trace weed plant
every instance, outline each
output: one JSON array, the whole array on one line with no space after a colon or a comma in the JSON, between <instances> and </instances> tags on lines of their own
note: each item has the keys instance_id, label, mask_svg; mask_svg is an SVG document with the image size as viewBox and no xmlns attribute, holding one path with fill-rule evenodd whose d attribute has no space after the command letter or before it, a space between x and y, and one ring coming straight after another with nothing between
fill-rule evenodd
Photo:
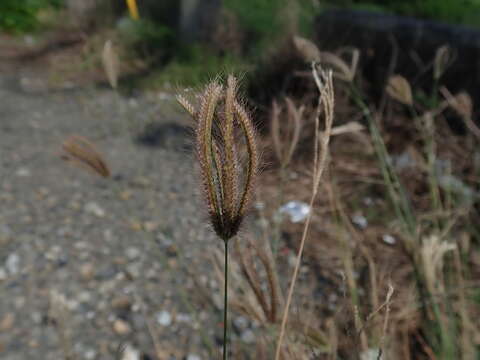
<instances>
[{"instance_id":1,"label":"weed plant","mask_svg":"<svg viewBox=\"0 0 480 360\"><path fill-rule=\"evenodd\" d=\"M428 216L420 215L400 175L395 167L381 131L384 105L377 108L367 104L365 98L356 82L356 77L345 76L345 70L336 75L342 80L351 100L361 113L367 122L374 151L376 155L388 197L395 213L405 252L409 259L417 289L419 311L422 321L420 325L424 346L431 355L443 359L461 358L471 359L475 351L472 341L467 340L464 335L473 331L465 311L473 311L472 306L465 302L468 292L467 288L459 288L455 286L457 281L464 283L464 274L468 272L468 266L462 265L458 258L460 244L455 239L457 232L455 226L465 212L468 214L473 209L452 202L452 189L440 187L437 155L439 150L436 126L449 101L439 101L437 91L442 75L446 70L449 63L448 49L440 48L435 57L434 92L430 95L432 108L421 107L417 103L409 83L406 79L398 75L391 76L387 83L385 96L389 96L404 106L418 134L423 166L421 171L425 174L429 197ZM297 43L297 47L309 61L314 53L318 55L320 59L339 70L353 68L335 54L322 52L312 43L303 40ZM352 255L347 255L345 265L348 286L356 316L366 319L359 311L363 307L357 293L358 285L352 277L353 273ZM454 301L448 291L454 285L462 305ZM370 261L368 252L363 251L371 273L375 271L375 264ZM365 351L371 339L360 339L360 346ZM459 110L465 118L469 119L468 105ZM354 325L359 335L364 326L356 320ZM461 99L457 102L450 95L450 103L468 102ZM376 282L374 275L371 280L372 292ZM350 222L342 216L344 226ZM334 201L337 212L340 207L339 203ZM385 104L386 98L380 104ZM331 193L336 194L334 188Z\"/></svg>"},{"instance_id":2,"label":"weed plant","mask_svg":"<svg viewBox=\"0 0 480 360\"><path fill-rule=\"evenodd\" d=\"M252 121L237 96L237 82L234 76L228 76L226 90L217 82L209 83L201 95L198 110L183 97L177 96L178 101L184 108L197 122L196 135L196 147L199 164L201 169L202 181L211 224L218 237L224 242L224 318L223 359L227 359L228 311L228 244L237 234L253 194L258 167L258 153L256 136ZM247 151L247 158L243 167L242 165L238 140L236 142L235 127L240 127Z\"/></svg>"}]
</instances>

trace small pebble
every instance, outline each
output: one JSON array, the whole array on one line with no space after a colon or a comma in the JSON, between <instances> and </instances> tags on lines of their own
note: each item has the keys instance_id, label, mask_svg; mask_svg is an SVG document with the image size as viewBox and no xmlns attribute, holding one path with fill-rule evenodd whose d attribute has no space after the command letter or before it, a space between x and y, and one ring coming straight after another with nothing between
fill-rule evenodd
<instances>
[{"instance_id":1,"label":"small pebble","mask_svg":"<svg viewBox=\"0 0 480 360\"><path fill-rule=\"evenodd\" d=\"M140 360L140 352L136 349L130 345L127 345L124 349L123 354L121 360Z\"/></svg>"},{"instance_id":2,"label":"small pebble","mask_svg":"<svg viewBox=\"0 0 480 360\"><path fill-rule=\"evenodd\" d=\"M84 358L87 360L93 360L95 359L97 354L95 350L91 349L86 349L84 353Z\"/></svg>"},{"instance_id":3,"label":"small pebble","mask_svg":"<svg viewBox=\"0 0 480 360\"><path fill-rule=\"evenodd\" d=\"M172 321L172 317L170 313L166 311L161 311L161 312L157 314L156 319L159 325L165 326L169 326L170 325Z\"/></svg>"},{"instance_id":4,"label":"small pebble","mask_svg":"<svg viewBox=\"0 0 480 360\"><path fill-rule=\"evenodd\" d=\"M255 335L253 331L249 329L247 329L241 334L241 338L243 342L248 343L253 343L255 340Z\"/></svg>"},{"instance_id":5,"label":"small pebble","mask_svg":"<svg viewBox=\"0 0 480 360\"><path fill-rule=\"evenodd\" d=\"M141 254L141 252L138 248L134 247L130 247L128 248L127 248L125 253L127 257L129 260L133 260L139 258Z\"/></svg>"},{"instance_id":6,"label":"small pebble","mask_svg":"<svg viewBox=\"0 0 480 360\"><path fill-rule=\"evenodd\" d=\"M182 313L178 313L176 317L176 321L180 323L190 323L192 320L191 316L188 314Z\"/></svg>"},{"instance_id":7,"label":"small pebble","mask_svg":"<svg viewBox=\"0 0 480 360\"><path fill-rule=\"evenodd\" d=\"M25 168L20 168L16 171L16 175L19 177L27 177L31 176L31 173L29 169Z\"/></svg>"},{"instance_id":8,"label":"small pebble","mask_svg":"<svg viewBox=\"0 0 480 360\"><path fill-rule=\"evenodd\" d=\"M116 309L117 310L129 310L132 304L131 299L127 296L121 295L116 297L111 301L112 308Z\"/></svg>"},{"instance_id":9,"label":"small pebble","mask_svg":"<svg viewBox=\"0 0 480 360\"><path fill-rule=\"evenodd\" d=\"M390 245L394 245L396 243L396 239L391 235L387 234L385 234L382 236L382 240L387 244Z\"/></svg>"},{"instance_id":10,"label":"small pebble","mask_svg":"<svg viewBox=\"0 0 480 360\"><path fill-rule=\"evenodd\" d=\"M87 263L82 265L80 271L81 277L84 281L88 281L92 279L94 277L95 273L95 268L93 264L91 263Z\"/></svg>"},{"instance_id":11,"label":"small pebble","mask_svg":"<svg viewBox=\"0 0 480 360\"><path fill-rule=\"evenodd\" d=\"M105 210L100 207L97 203L93 202L88 202L85 206L84 208L85 212L92 214L98 217L104 217L105 215Z\"/></svg>"},{"instance_id":12,"label":"small pebble","mask_svg":"<svg viewBox=\"0 0 480 360\"><path fill-rule=\"evenodd\" d=\"M188 356L187 354L186 360L201 360L201 357L195 354L189 354Z\"/></svg>"},{"instance_id":13,"label":"small pebble","mask_svg":"<svg viewBox=\"0 0 480 360\"><path fill-rule=\"evenodd\" d=\"M131 332L131 328L129 324L125 321L120 319L116 319L113 324L113 328L116 334L121 335L121 336L129 334Z\"/></svg>"},{"instance_id":14,"label":"small pebble","mask_svg":"<svg viewBox=\"0 0 480 360\"><path fill-rule=\"evenodd\" d=\"M362 215L358 214L352 217L352 222L356 225L362 229L366 228L368 226L368 222L366 218Z\"/></svg>"},{"instance_id":15,"label":"small pebble","mask_svg":"<svg viewBox=\"0 0 480 360\"><path fill-rule=\"evenodd\" d=\"M233 319L233 323L236 328L240 330L243 330L247 328L248 324L248 320L244 317L242 316L240 316Z\"/></svg>"},{"instance_id":16,"label":"small pebble","mask_svg":"<svg viewBox=\"0 0 480 360\"><path fill-rule=\"evenodd\" d=\"M3 281L7 279L7 274L4 268L2 267L0 267L0 281Z\"/></svg>"},{"instance_id":17,"label":"small pebble","mask_svg":"<svg viewBox=\"0 0 480 360\"><path fill-rule=\"evenodd\" d=\"M5 315L0 322L0 331L2 331L2 332L10 330L13 326L15 321L15 317L13 313L9 313Z\"/></svg>"},{"instance_id":18,"label":"small pebble","mask_svg":"<svg viewBox=\"0 0 480 360\"><path fill-rule=\"evenodd\" d=\"M18 254L14 253L11 253L7 258L5 264L5 266L8 272L12 275L13 275L17 274L20 270L20 258Z\"/></svg>"}]
</instances>

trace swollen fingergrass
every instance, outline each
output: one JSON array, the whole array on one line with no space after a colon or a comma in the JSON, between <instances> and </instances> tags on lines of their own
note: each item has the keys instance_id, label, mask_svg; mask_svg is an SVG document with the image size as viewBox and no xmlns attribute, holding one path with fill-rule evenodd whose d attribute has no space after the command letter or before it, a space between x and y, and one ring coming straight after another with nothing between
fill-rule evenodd
<instances>
[{"instance_id":1,"label":"swollen fingergrass","mask_svg":"<svg viewBox=\"0 0 480 360\"><path fill-rule=\"evenodd\" d=\"M253 194L255 178L258 171L258 154L255 130L250 117L237 96L237 79L233 76L228 76L226 87L215 81L208 84L200 95L198 109L182 96L177 96L177 100L196 121L196 152L201 171L201 178L211 223L215 232L224 242L225 247L224 290L224 327L223 358L227 359L227 321L228 299L228 241L237 234ZM241 133L246 147L246 163L241 162L243 154L240 154L241 141L236 135L237 130Z\"/></svg>"},{"instance_id":2,"label":"swollen fingergrass","mask_svg":"<svg viewBox=\"0 0 480 360\"><path fill-rule=\"evenodd\" d=\"M255 131L249 115L236 96L237 84L235 77L229 75L226 88L215 81L206 86L200 97L200 105L198 110L187 100L181 96L177 96L178 101L197 122L196 133L196 150L201 172L201 178L209 213L211 223L217 235L226 242L231 238L236 235L247 210L253 191L255 178L258 171L258 152ZM247 150L247 162L242 166L239 150L240 143L235 131L239 129L244 138Z\"/></svg>"}]
</instances>

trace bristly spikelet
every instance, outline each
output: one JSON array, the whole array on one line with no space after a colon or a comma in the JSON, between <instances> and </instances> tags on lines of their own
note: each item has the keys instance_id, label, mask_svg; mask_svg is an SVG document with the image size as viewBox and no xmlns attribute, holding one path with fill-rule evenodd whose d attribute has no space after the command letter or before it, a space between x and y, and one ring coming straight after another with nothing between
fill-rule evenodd
<instances>
[{"instance_id":1,"label":"bristly spikelet","mask_svg":"<svg viewBox=\"0 0 480 360\"><path fill-rule=\"evenodd\" d=\"M253 191L255 177L258 171L258 154L255 130L248 114L237 98L237 80L232 76L228 76L226 88L215 81L207 85L199 97L200 101L198 110L181 96L177 96L178 101L197 122L196 135L196 149L201 171L202 182L207 202L211 223L218 236L226 241L236 235L247 210ZM244 137L247 150L247 163L242 167L238 141L236 134L239 128Z\"/></svg>"},{"instance_id":2,"label":"bristly spikelet","mask_svg":"<svg viewBox=\"0 0 480 360\"><path fill-rule=\"evenodd\" d=\"M84 137L74 135L67 138L62 145L63 153L61 154L61 158L66 161L95 173L103 177L109 177L111 173L107 163L101 153L97 151L94 145Z\"/></svg>"}]
</instances>

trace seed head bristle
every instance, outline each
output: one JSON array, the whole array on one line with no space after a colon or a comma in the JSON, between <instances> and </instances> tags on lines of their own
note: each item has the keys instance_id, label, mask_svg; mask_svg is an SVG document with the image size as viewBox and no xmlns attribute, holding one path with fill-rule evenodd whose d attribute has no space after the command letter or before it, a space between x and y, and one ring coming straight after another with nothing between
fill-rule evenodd
<instances>
[{"instance_id":1,"label":"seed head bristle","mask_svg":"<svg viewBox=\"0 0 480 360\"><path fill-rule=\"evenodd\" d=\"M245 184L238 210L239 217L244 217L245 212L253 193L254 183L258 170L258 153L255 130L251 120L246 111L237 101L234 104L235 111L243 131L247 146L248 155Z\"/></svg>"},{"instance_id":2,"label":"seed head bristle","mask_svg":"<svg viewBox=\"0 0 480 360\"><path fill-rule=\"evenodd\" d=\"M225 160L223 164L223 171L222 176L224 180L225 189L225 216L233 220L236 214L235 203L237 199L237 193L238 189L237 184L237 166L236 151L234 141L234 109L233 107L236 93L236 81L233 76L229 76L227 82L227 88L226 90L224 116L225 119L223 127L224 131L225 155Z\"/></svg>"},{"instance_id":3,"label":"seed head bristle","mask_svg":"<svg viewBox=\"0 0 480 360\"><path fill-rule=\"evenodd\" d=\"M221 212L217 188L218 184L215 180L214 173L216 169L214 156L217 152L215 146L212 142L212 127L215 109L218 101L220 97L222 88L215 83L211 83L206 89L202 97L201 106L198 117L197 138L197 150L204 186L207 196L207 201L212 218Z\"/></svg>"},{"instance_id":4,"label":"seed head bristle","mask_svg":"<svg viewBox=\"0 0 480 360\"><path fill-rule=\"evenodd\" d=\"M190 115L191 116L196 119L196 112L194 107L186 98L181 95L177 95L176 98L177 101Z\"/></svg>"}]
</instances>

